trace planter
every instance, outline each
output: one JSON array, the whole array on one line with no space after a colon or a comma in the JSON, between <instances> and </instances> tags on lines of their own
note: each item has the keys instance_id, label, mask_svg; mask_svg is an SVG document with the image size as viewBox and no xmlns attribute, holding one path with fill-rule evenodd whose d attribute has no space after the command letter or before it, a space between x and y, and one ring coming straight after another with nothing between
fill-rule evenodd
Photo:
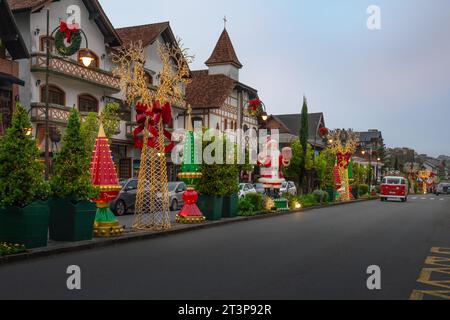
<instances>
[{"instance_id":1,"label":"planter","mask_svg":"<svg viewBox=\"0 0 450 320\"><path fill-rule=\"evenodd\" d=\"M95 204L87 201L82 201L75 204L68 199L54 199L49 202L50 210L50 221L49 225L50 233L50 239L57 241L63 241L72 242L90 240L93 238L93 230L96 212L97 209Z\"/></svg>"},{"instance_id":2,"label":"planter","mask_svg":"<svg viewBox=\"0 0 450 320\"><path fill-rule=\"evenodd\" d=\"M336 189L332 188L325 188L324 191L328 193L328 202L331 203L335 202L336 200Z\"/></svg>"},{"instance_id":3,"label":"planter","mask_svg":"<svg viewBox=\"0 0 450 320\"><path fill-rule=\"evenodd\" d=\"M237 194L233 194L235 195L227 195L223 197L223 202L222 217L225 218L234 218L238 216L238 203L239 199Z\"/></svg>"},{"instance_id":4,"label":"planter","mask_svg":"<svg viewBox=\"0 0 450 320\"><path fill-rule=\"evenodd\" d=\"M200 195L197 204L199 208L204 215L207 220L212 221L220 220L222 218L223 202L223 197L219 196L208 196Z\"/></svg>"},{"instance_id":5,"label":"planter","mask_svg":"<svg viewBox=\"0 0 450 320\"><path fill-rule=\"evenodd\" d=\"M358 187L354 187L353 189L352 187L352 194L354 198L355 199L359 199L359 189Z\"/></svg>"},{"instance_id":6,"label":"planter","mask_svg":"<svg viewBox=\"0 0 450 320\"><path fill-rule=\"evenodd\" d=\"M15 244L25 245L26 249L30 249L42 247L46 247L48 239L49 213L48 203L39 201L24 208L12 207L0 209L0 241Z\"/></svg>"}]
</instances>

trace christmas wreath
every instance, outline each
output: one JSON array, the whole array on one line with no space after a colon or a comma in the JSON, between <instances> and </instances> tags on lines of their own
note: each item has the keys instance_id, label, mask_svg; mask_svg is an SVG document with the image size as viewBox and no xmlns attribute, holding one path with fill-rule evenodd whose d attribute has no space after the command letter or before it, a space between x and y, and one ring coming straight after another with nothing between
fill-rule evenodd
<instances>
[{"instance_id":1,"label":"christmas wreath","mask_svg":"<svg viewBox=\"0 0 450 320\"><path fill-rule=\"evenodd\" d=\"M256 117L260 115L261 115L264 110L264 105L261 100L257 99L255 99L248 102L248 104L247 109L250 115Z\"/></svg>"},{"instance_id":2,"label":"christmas wreath","mask_svg":"<svg viewBox=\"0 0 450 320\"><path fill-rule=\"evenodd\" d=\"M59 29L55 35L55 46L57 50L61 55L66 56L71 56L78 52L80 48L82 40L80 30L75 27L68 26L65 22L61 21ZM66 47L65 39L69 45Z\"/></svg>"}]
</instances>

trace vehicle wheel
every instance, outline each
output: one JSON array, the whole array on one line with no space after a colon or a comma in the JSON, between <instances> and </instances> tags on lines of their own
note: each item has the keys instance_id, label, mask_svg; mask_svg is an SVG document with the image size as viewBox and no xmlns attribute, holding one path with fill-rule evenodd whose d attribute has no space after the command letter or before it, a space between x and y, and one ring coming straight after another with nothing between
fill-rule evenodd
<instances>
[{"instance_id":1,"label":"vehicle wheel","mask_svg":"<svg viewBox=\"0 0 450 320\"><path fill-rule=\"evenodd\" d=\"M178 209L178 201L175 199L174 199L171 204L170 210L173 211L177 211Z\"/></svg>"},{"instance_id":2,"label":"vehicle wheel","mask_svg":"<svg viewBox=\"0 0 450 320\"><path fill-rule=\"evenodd\" d=\"M387 200L384 198L380 198L381 202L385 202Z\"/></svg>"},{"instance_id":3,"label":"vehicle wheel","mask_svg":"<svg viewBox=\"0 0 450 320\"><path fill-rule=\"evenodd\" d=\"M118 216L122 216L126 214L127 210L126 206L124 202L124 201L121 200L116 203L115 210L114 210L116 215Z\"/></svg>"}]
</instances>

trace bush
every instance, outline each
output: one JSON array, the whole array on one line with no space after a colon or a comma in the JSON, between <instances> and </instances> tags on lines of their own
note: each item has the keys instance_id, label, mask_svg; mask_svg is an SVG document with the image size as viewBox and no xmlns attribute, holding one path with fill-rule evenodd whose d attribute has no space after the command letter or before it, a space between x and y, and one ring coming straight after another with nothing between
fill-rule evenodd
<instances>
[{"instance_id":1,"label":"bush","mask_svg":"<svg viewBox=\"0 0 450 320\"><path fill-rule=\"evenodd\" d=\"M264 198L262 194L256 193L246 194L245 198L248 199L253 206L255 211L261 211L265 208L263 206L264 202Z\"/></svg>"},{"instance_id":2,"label":"bush","mask_svg":"<svg viewBox=\"0 0 450 320\"><path fill-rule=\"evenodd\" d=\"M250 200L246 197L239 199L238 206L238 215L241 216L252 216L256 215L256 213L255 208Z\"/></svg>"},{"instance_id":3,"label":"bush","mask_svg":"<svg viewBox=\"0 0 450 320\"><path fill-rule=\"evenodd\" d=\"M313 192L313 195L315 199L315 202L319 204L323 204L328 202L329 194L326 192L321 190L317 190Z\"/></svg>"},{"instance_id":4,"label":"bush","mask_svg":"<svg viewBox=\"0 0 450 320\"><path fill-rule=\"evenodd\" d=\"M26 250L25 246L17 244L13 245L14 244L4 243L0 243L0 256L3 256L17 254L27 251Z\"/></svg>"},{"instance_id":5,"label":"bush","mask_svg":"<svg viewBox=\"0 0 450 320\"><path fill-rule=\"evenodd\" d=\"M298 197L297 201L301 204L303 208L312 207L312 206L316 206L319 204L316 200L316 198L313 194L309 194L307 195L303 195Z\"/></svg>"},{"instance_id":6,"label":"bush","mask_svg":"<svg viewBox=\"0 0 450 320\"><path fill-rule=\"evenodd\" d=\"M364 196L368 194L369 192L369 186L366 184L360 184L359 187L359 194L360 196Z\"/></svg>"},{"instance_id":7,"label":"bush","mask_svg":"<svg viewBox=\"0 0 450 320\"><path fill-rule=\"evenodd\" d=\"M264 198L261 194L255 193L250 193L252 194L247 194L245 197L240 199L238 205L239 216L253 216L258 214L264 211Z\"/></svg>"},{"instance_id":8,"label":"bush","mask_svg":"<svg viewBox=\"0 0 450 320\"><path fill-rule=\"evenodd\" d=\"M12 125L6 132L6 135L0 139L0 206L3 207L11 206L24 207L30 204L42 195L45 196L45 192L43 175L44 167L40 159L40 153L35 140L29 133L29 129L32 128L30 120L26 110L21 106L17 104L17 111L13 114Z\"/></svg>"}]
</instances>

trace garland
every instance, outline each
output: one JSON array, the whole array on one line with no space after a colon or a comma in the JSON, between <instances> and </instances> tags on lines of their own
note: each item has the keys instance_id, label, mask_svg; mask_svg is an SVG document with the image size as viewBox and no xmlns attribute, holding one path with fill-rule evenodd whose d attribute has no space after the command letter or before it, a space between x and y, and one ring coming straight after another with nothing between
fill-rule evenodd
<instances>
[{"instance_id":1,"label":"garland","mask_svg":"<svg viewBox=\"0 0 450 320\"><path fill-rule=\"evenodd\" d=\"M79 30L75 28L71 28L65 23L61 21L59 30L55 33L55 46L58 52L62 55L66 57L71 56L78 52L80 50L82 39L81 34ZM66 39L69 46L66 46L64 42Z\"/></svg>"}]
</instances>

